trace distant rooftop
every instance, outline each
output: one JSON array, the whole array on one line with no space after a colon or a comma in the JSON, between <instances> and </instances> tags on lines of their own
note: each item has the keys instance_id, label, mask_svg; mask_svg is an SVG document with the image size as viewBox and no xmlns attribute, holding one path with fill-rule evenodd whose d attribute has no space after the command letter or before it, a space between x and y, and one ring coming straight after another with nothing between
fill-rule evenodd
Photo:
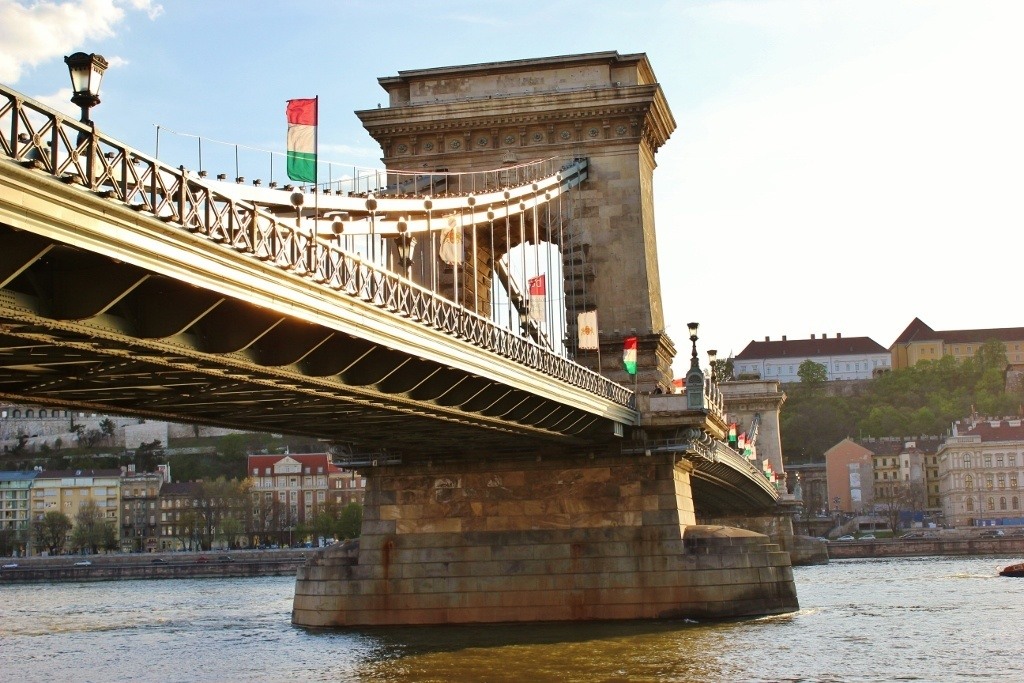
<instances>
[{"instance_id":1,"label":"distant rooftop","mask_svg":"<svg viewBox=\"0 0 1024 683\"><path fill-rule=\"evenodd\" d=\"M784 336L779 340L772 340L766 336L764 341L752 341L733 359L738 361L755 359L792 357L793 358L874 354L888 354L888 350L868 337L844 337L840 334L830 337L824 334L820 337L812 334L810 339L789 340Z\"/></svg>"}]
</instances>

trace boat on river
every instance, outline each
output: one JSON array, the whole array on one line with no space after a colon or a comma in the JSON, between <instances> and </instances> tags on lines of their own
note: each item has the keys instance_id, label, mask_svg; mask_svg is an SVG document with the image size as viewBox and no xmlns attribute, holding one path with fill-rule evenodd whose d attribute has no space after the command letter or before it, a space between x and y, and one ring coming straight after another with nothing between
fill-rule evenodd
<instances>
[{"instance_id":1,"label":"boat on river","mask_svg":"<svg viewBox=\"0 0 1024 683\"><path fill-rule=\"evenodd\" d=\"M1024 577L1024 562L1006 566L999 572L1000 576L1013 577Z\"/></svg>"}]
</instances>

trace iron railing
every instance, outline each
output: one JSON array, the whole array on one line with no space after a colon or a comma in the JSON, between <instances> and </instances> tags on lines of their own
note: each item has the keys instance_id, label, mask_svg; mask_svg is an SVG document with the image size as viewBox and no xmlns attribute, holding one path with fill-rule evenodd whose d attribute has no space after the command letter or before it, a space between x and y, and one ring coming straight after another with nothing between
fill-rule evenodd
<instances>
[{"instance_id":1,"label":"iron railing","mask_svg":"<svg viewBox=\"0 0 1024 683\"><path fill-rule=\"evenodd\" d=\"M70 184L82 186L100 196L199 235L216 244L311 279L335 291L371 303L377 307L478 346L504 358L618 404L635 409L634 392L495 323L442 296L282 221L248 202L231 198L183 167L174 168L98 132L92 125L75 120L0 84L0 152L9 159ZM531 170L529 165L517 168L513 180L527 184L537 182L537 174L554 170L551 160L544 160ZM464 191L471 192L475 185L468 180ZM411 200L422 206L422 199ZM548 178L559 175L556 169Z\"/></svg>"}]
</instances>

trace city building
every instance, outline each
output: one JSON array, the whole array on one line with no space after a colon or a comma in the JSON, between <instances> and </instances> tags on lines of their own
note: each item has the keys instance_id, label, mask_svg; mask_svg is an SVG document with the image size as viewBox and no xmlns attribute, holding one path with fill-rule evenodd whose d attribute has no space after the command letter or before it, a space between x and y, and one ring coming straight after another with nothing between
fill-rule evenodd
<instances>
[{"instance_id":1,"label":"city building","mask_svg":"<svg viewBox=\"0 0 1024 683\"><path fill-rule=\"evenodd\" d=\"M801 502L806 515L825 515L829 511L827 477L827 471L825 462L800 464L786 464L787 486L795 499Z\"/></svg>"},{"instance_id":2,"label":"city building","mask_svg":"<svg viewBox=\"0 0 1024 683\"><path fill-rule=\"evenodd\" d=\"M940 447L937 452L940 500L946 523L957 526L1024 525L1019 483L1024 475L1024 426L1020 419L972 420L954 424L953 434Z\"/></svg>"},{"instance_id":3,"label":"city building","mask_svg":"<svg viewBox=\"0 0 1024 683\"><path fill-rule=\"evenodd\" d=\"M200 524L196 510L201 493L201 482L166 482L161 485L158 496L159 508L159 550L194 550L199 548L199 530Z\"/></svg>"},{"instance_id":4,"label":"city building","mask_svg":"<svg viewBox=\"0 0 1024 683\"><path fill-rule=\"evenodd\" d=\"M31 506L31 515L33 519L40 519L48 512L55 511L63 513L74 524L79 511L88 503L92 503L104 514L104 518L116 529L120 527L120 491L121 469L77 469L75 470L48 470L39 472L33 482L30 490Z\"/></svg>"},{"instance_id":5,"label":"city building","mask_svg":"<svg viewBox=\"0 0 1024 683\"><path fill-rule=\"evenodd\" d=\"M9 535L8 541L18 554L23 555L27 547L29 534L30 512L30 489L38 473L34 471L27 472L15 471L0 471L0 532Z\"/></svg>"},{"instance_id":6,"label":"city building","mask_svg":"<svg viewBox=\"0 0 1024 683\"><path fill-rule=\"evenodd\" d=\"M130 465L121 480L121 549L125 552L152 552L159 549L160 529L158 522L158 508L160 491L165 479L163 473L135 473Z\"/></svg>"},{"instance_id":7,"label":"city building","mask_svg":"<svg viewBox=\"0 0 1024 683\"><path fill-rule=\"evenodd\" d=\"M943 438L936 436L921 436L910 439L896 437L858 440L859 444L873 451L873 486L876 511L896 501L915 517L905 522L923 522L925 516L931 518L940 514L939 484L936 453Z\"/></svg>"},{"instance_id":8,"label":"city building","mask_svg":"<svg viewBox=\"0 0 1024 683\"><path fill-rule=\"evenodd\" d=\"M893 343L890 348L891 360L893 370L911 367L924 360L934 361L948 355L960 360L974 356L978 349L988 341L995 340L1002 342L1005 348L1007 360L1010 365L1024 365L1024 327L965 330L935 331L916 317Z\"/></svg>"},{"instance_id":9,"label":"city building","mask_svg":"<svg viewBox=\"0 0 1024 683\"><path fill-rule=\"evenodd\" d=\"M823 333L820 338L812 334L810 339L789 340L786 336L773 342L768 336L762 341L751 341L742 352L733 358L733 372L738 379L753 378L778 381L782 383L793 383L801 381L798 373L800 365L807 360L811 360L825 367L828 380L857 380L870 379L880 373L890 371L891 355L885 348L867 337L844 337L840 334L830 337Z\"/></svg>"},{"instance_id":10,"label":"city building","mask_svg":"<svg viewBox=\"0 0 1024 683\"><path fill-rule=\"evenodd\" d=\"M873 451L851 439L846 438L825 452L826 474L830 511L858 514L873 510L874 499L873 480Z\"/></svg>"}]
</instances>

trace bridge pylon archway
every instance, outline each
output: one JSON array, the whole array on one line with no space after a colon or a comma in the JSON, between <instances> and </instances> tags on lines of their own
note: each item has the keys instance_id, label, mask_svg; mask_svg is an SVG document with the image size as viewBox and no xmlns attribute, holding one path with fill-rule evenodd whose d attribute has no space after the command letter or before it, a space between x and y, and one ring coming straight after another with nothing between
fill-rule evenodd
<instances>
[{"instance_id":1,"label":"bridge pylon archway","mask_svg":"<svg viewBox=\"0 0 1024 683\"><path fill-rule=\"evenodd\" d=\"M641 392L670 387L675 347L665 331L655 235L653 191L654 156L673 131L676 124L646 55L609 52L406 71L378 80L389 96L388 106L356 112L368 132L380 144L388 170L421 170L425 174L472 172L546 158L588 158L588 180L537 216L526 212L506 225L501 204L493 207L499 243L479 238L463 271L463 283L489 295L500 257L522 241L532 242L534 235L561 245L567 344L575 347L577 313L598 310L601 353L576 350L576 360L627 386L634 383L619 361L623 340L631 335L639 338L637 387ZM428 245L421 243L419 258L433 259L436 269L446 271ZM490 306L490 298L476 297L478 307ZM440 289L455 292L454 283Z\"/></svg>"}]
</instances>

